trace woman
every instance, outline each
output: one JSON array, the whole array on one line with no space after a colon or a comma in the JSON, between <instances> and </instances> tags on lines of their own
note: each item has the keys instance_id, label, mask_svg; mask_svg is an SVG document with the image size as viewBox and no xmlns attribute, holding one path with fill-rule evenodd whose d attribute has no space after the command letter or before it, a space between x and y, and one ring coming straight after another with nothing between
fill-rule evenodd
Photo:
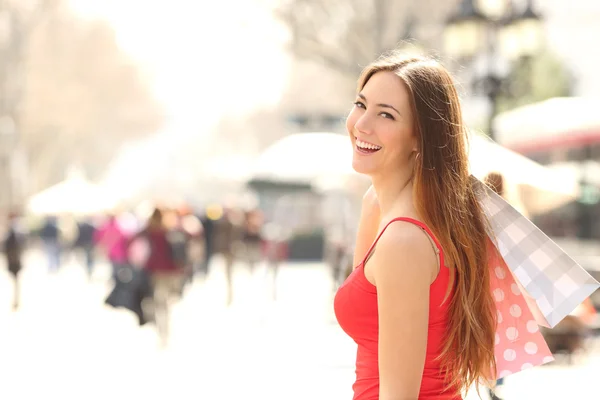
<instances>
[{"instance_id":1,"label":"woman","mask_svg":"<svg viewBox=\"0 0 600 400\"><path fill-rule=\"evenodd\" d=\"M438 62L424 58L405 58L392 54L376 61L364 70L359 80L357 99L347 119L347 128L353 147L353 169L371 177L372 187L365 193L357 240L354 270L337 292L335 300L336 316L341 326L357 343L356 380L353 386L355 400L437 399L461 399L460 393L476 382L493 380L494 360L495 310L489 283L486 224L468 169L466 146L467 135L463 125L459 100L451 76Z\"/></svg>"},{"instance_id":2,"label":"woman","mask_svg":"<svg viewBox=\"0 0 600 400\"><path fill-rule=\"evenodd\" d=\"M154 317L161 342L161 346L166 346L168 341L170 328L170 305L173 299L180 295L184 278L183 269L175 262L171 245L168 238L168 231L164 223L162 211L157 208L152 213L145 228L131 239L130 244L140 238L146 239L149 250L149 254L143 268L149 273L152 287L153 297Z\"/></svg>"},{"instance_id":3,"label":"woman","mask_svg":"<svg viewBox=\"0 0 600 400\"><path fill-rule=\"evenodd\" d=\"M25 246L25 235L19 222L19 217L17 213L9 213L7 231L3 240L3 251L6 259L6 263L9 271L13 277L14 284L13 299L13 310L17 310L19 307L20 293L20 286L19 275L22 268L22 258Z\"/></svg>"},{"instance_id":4,"label":"woman","mask_svg":"<svg viewBox=\"0 0 600 400\"><path fill-rule=\"evenodd\" d=\"M97 230L93 233L93 242L103 248L112 266L112 277L115 282L118 280L117 275L118 271L127 266L127 247L128 239L127 234L121 225L119 219L115 213L108 216L107 221Z\"/></svg>"}]
</instances>

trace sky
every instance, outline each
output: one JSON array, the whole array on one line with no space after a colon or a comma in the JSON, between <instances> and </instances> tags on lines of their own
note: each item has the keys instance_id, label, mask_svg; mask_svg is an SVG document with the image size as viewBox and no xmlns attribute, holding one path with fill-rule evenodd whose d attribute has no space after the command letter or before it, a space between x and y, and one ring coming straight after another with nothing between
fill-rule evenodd
<instances>
[{"instance_id":1,"label":"sky","mask_svg":"<svg viewBox=\"0 0 600 400\"><path fill-rule=\"evenodd\" d=\"M168 129L182 135L206 132L222 117L230 117L276 103L279 99L289 70L289 61L283 49L287 31L275 22L271 12L269 0L222 0L216 1L194 0L70 0L71 6L81 17L106 19L114 28L119 44L152 78L151 85L157 97L165 106L169 116Z\"/></svg>"}]
</instances>

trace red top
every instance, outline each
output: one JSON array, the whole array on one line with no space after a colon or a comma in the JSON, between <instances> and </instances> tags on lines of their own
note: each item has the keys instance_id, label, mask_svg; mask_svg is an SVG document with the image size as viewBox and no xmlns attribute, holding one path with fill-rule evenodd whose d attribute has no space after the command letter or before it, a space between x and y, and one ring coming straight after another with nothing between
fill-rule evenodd
<instances>
[{"instance_id":1,"label":"red top","mask_svg":"<svg viewBox=\"0 0 600 400\"><path fill-rule=\"evenodd\" d=\"M173 256L171 247L167 237L167 231L163 229L155 230L148 229L145 234L150 250L149 256L145 264L145 268L151 272L169 272L178 271L177 265L175 263Z\"/></svg>"},{"instance_id":2,"label":"red top","mask_svg":"<svg viewBox=\"0 0 600 400\"><path fill-rule=\"evenodd\" d=\"M353 386L354 394L353 400L379 400L378 345L378 315L376 287L365 278L364 271L365 261L371 253L380 237L390 224L396 221L404 221L418 225L427 233L436 245L440 260L440 272L430 287L429 319L426 356L420 391L418 399L453 400L460 400L455 391L447 388L440 364L436 359L442 352L448 324L449 305L452 299L452 294L444 301L448 289L450 271L445 265L441 246L429 228L419 221L409 218L395 218L385 226L363 259L337 291L334 302L335 313L340 326L358 345L356 361L356 380Z\"/></svg>"}]
</instances>

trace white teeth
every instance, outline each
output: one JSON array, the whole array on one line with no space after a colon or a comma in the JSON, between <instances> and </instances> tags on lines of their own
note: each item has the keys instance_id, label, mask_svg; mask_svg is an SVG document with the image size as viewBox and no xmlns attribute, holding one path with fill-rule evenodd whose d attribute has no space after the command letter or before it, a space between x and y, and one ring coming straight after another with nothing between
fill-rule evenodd
<instances>
[{"instance_id":1,"label":"white teeth","mask_svg":"<svg viewBox=\"0 0 600 400\"><path fill-rule=\"evenodd\" d=\"M364 149L377 150L381 149L381 146L378 146L364 142L361 141L357 139L356 141L356 145L359 147Z\"/></svg>"}]
</instances>

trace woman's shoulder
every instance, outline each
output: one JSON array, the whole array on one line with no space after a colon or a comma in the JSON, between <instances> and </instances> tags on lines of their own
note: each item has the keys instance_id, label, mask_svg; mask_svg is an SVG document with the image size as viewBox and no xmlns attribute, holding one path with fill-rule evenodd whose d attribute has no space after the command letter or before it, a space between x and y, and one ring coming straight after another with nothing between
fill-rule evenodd
<instances>
[{"instance_id":1,"label":"woman's shoulder","mask_svg":"<svg viewBox=\"0 0 600 400\"><path fill-rule=\"evenodd\" d=\"M400 250L420 249L422 248L431 247L430 241L426 233L423 229L424 225L415 219L407 217L398 217L391 220L384 225L381 235L377 243L377 246L387 251L394 253Z\"/></svg>"},{"instance_id":2,"label":"woman's shoulder","mask_svg":"<svg viewBox=\"0 0 600 400\"><path fill-rule=\"evenodd\" d=\"M379 239L376 246L376 250L373 255L373 262L376 269L385 271L385 273L403 273L406 268L414 269L414 265L420 265L424 267L417 269L421 272L433 276L437 276L437 255L432 246L431 241L420 225L414 223L412 219L397 219L389 223Z\"/></svg>"}]
</instances>

